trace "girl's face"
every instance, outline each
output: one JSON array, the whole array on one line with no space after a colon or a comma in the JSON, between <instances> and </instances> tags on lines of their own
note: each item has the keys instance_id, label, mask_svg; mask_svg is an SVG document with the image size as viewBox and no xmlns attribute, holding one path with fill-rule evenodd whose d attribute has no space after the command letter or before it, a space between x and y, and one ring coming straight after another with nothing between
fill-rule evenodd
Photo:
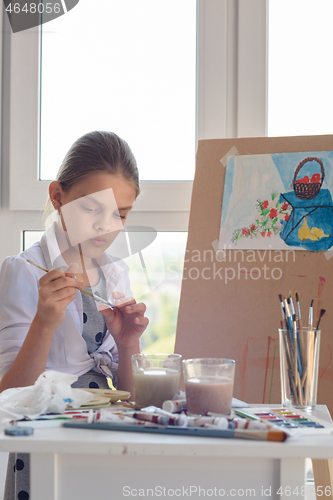
<instances>
[{"instance_id":1,"label":"girl's face","mask_svg":"<svg viewBox=\"0 0 333 500\"><path fill-rule=\"evenodd\" d=\"M80 243L84 256L91 258L96 258L104 252L114 240L123 226L136 197L136 189L123 177L102 172L98 172L88 176L75 184L68 191L64 191L59 183L55 181L50 185L50 196L55 202L55 208L60 209L63 228L67 233L67 238L72 248Z\"/></svg>"}]
</instances>

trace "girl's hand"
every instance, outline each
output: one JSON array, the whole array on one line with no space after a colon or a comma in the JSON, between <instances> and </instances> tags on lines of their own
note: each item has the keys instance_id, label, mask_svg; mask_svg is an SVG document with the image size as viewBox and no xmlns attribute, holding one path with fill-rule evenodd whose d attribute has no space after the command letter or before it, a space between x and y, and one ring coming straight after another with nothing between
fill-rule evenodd
<instances>
[{"instance_id":1,"label":"girl's hand","mask_svg":"<svg viewBox=\"0 0 333 500\"><path fill-rule=\"evenodd\" d=\"M36 317L39 321L48 326L53 331L58 327L65 317L65 309L74 298L75 297L76 289L83 286L82 280L73 279L74 276L78 269L78 264L72 263L65 272L60 268L52 270L45 274L39 281L39 296Z\"/></svg>"},{"instance_id":2,"label":"girl's hand","mask_svg":"<svg viewBox=\"0 0 333 500\"><path fill-rule=\"evenodd\" d=\"M105 319L107 328L113 337L118 347L131 348L137 345L139 337L140 337L148 325L149 321L144 315L146 308L145 303L137 303L133 297L127 297L121 292L113 292L112 296L115 300L115 307L113 310L102 304L98 305L98 309Z\"/></svg>"}]
</instances>

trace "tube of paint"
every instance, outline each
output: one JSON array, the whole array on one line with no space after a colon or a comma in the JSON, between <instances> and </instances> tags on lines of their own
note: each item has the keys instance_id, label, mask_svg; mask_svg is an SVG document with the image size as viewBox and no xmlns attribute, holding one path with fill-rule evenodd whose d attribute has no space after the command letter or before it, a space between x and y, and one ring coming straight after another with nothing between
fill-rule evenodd
<instances>
[{"instance_id":1,"label":"tube of paint","mask_svg":"<svg viewBox=\"0 0 333 500\"><path fill-rule=\"evenodd\" d=\"M163 402L162 409L169 412L173 413L180 412L184 410L186 410L187 406L186 399L182 399L180 400L167 400Z\"/></svg>"},{"instance_id":2,"label":"tube of paint","mask_svg":"<svg viewBox=\"0 0 333 500\"><path fill-rule=\"evenodd\" d=\"M225 429L229 428L228 427L228 419L224 417L217 417L203 416L199 416L197 417L188 417L188 426L200 427L208 424L217 427Z\"/></svg>"},{"instance_id":3,"label":"tube of paint","mask_svg":"<svg viewBox=\"0 0 333 500\"><path fill-rule=\"evenodd\" d=\"M183 414L176 415L172 413L155 406L151 406L143 408L140 410L151 413L154 413L167 416L169 417L169 420L168 425L172 425L179 426L183 427L188 425L187 424L188 419L187 415Z\"/></svg>"},{"instance_id":4,"label":"tube of paint","mask_svg":"<svg viewBox=\"0 0 333 500\"><path fill-rule=\"evenodd\" d=\"M124 424L141 425L145 425L145 422L141 421L129 416L122 415L116 414L112 412L107 412L100 410L98 411L97 411L95 415L95 419L94 423L104 423L111 422L116 423L121 425ZM150 422L149 423L151 425L155 425Z\"/></svg>"},{"instance_id":5,"label":"tube of paint","mask_svg":"<svg viewBox=\"0 0 333 500\"><path fill-rule=\"evenodd\" d=\"M267 423L255 421L249 419L239 418L234 418L233 421L236 425L237 430L238 429L261 430L266 430L279 427L271 423Z\"/></svg>"}]
</instances>

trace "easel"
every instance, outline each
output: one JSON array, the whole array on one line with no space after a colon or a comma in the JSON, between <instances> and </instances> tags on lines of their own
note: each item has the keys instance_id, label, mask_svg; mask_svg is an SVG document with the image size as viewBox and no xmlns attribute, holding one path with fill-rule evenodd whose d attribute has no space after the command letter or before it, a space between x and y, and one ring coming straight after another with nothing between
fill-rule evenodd
<instances>
[{"instance_id":1,"label":"easel","mask_svg":"<svg viewBox=\"0 0 333 500\"><path fill-rule=\"evenodd\" d=\"M239 155L295 152L332 151L333 136L312 136L308 137L226 139L199 141L196 164L196 172L193 188L188 237L176 337L175 352L181 353L185 358L196 357L223 357L236 359L235 397L253 403L280 403L279 365L277 335L281 317L278 294L299 291L301 304L307 307L314 298L315 320L321 308L325 308L327 313L322 324L318 403L325 403L333 413L332 366L333 339L329 335L333 326L333 314L330 314L333 295L333 280L331 279L333 260L328 260L324 253L307 252L299 250L294 253L283 252L282 262L274 264L272 254L260 252L255 263L247 261L246 250L241 263L235 250L218 251L218 246L225 168L221 161L230 151ZM267 279L263 275L258 279L245 279L251 268L267 266L272 269L272 265L281 269L281 278ZM314 471L318 485L318 473L321 481L330 476L331 461L314 460Z\"/></svg>"}]
</instances>

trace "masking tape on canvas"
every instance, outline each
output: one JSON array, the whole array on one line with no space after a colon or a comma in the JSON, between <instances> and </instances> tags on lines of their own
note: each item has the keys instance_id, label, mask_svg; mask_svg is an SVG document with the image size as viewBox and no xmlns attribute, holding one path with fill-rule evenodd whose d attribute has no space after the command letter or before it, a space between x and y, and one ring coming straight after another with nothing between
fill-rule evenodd
<instances>
[{"instance_id":1,"label":"masking tape on canvas","mask_svg":"<svg viewBox=\"0 0 333 500\"><path fill-rule=\"evenodd\" d=\"M333 257L333 252L330 248L330 250L326 251L324 254L327 260L328 260Z\"/></svg>"},{"instance_id":2,"label":"masking tape on canvas","mask_svg":"<svg viewBox=\"0 0 333 500\"><path fill-rule=\"evenodd\" d=\"M223 165L225 167L227 166L228 158L234 156L238 154L238 151L236 147L234 145L223 157L220 161Z\"/></svg>"},{"instance_id":3,"label":"masking tape on canvas","mask_svg":"<svg viewBox=\"0 0 333 500\"><path fill-rule=\"evenodd\" d=\"M224 245L224 249L220 248L218 239L217 239L212 242L212 246L215 252L217 260L220 261L222 261L225 257L225 247Z\"/></svg>"}]
</instances>

